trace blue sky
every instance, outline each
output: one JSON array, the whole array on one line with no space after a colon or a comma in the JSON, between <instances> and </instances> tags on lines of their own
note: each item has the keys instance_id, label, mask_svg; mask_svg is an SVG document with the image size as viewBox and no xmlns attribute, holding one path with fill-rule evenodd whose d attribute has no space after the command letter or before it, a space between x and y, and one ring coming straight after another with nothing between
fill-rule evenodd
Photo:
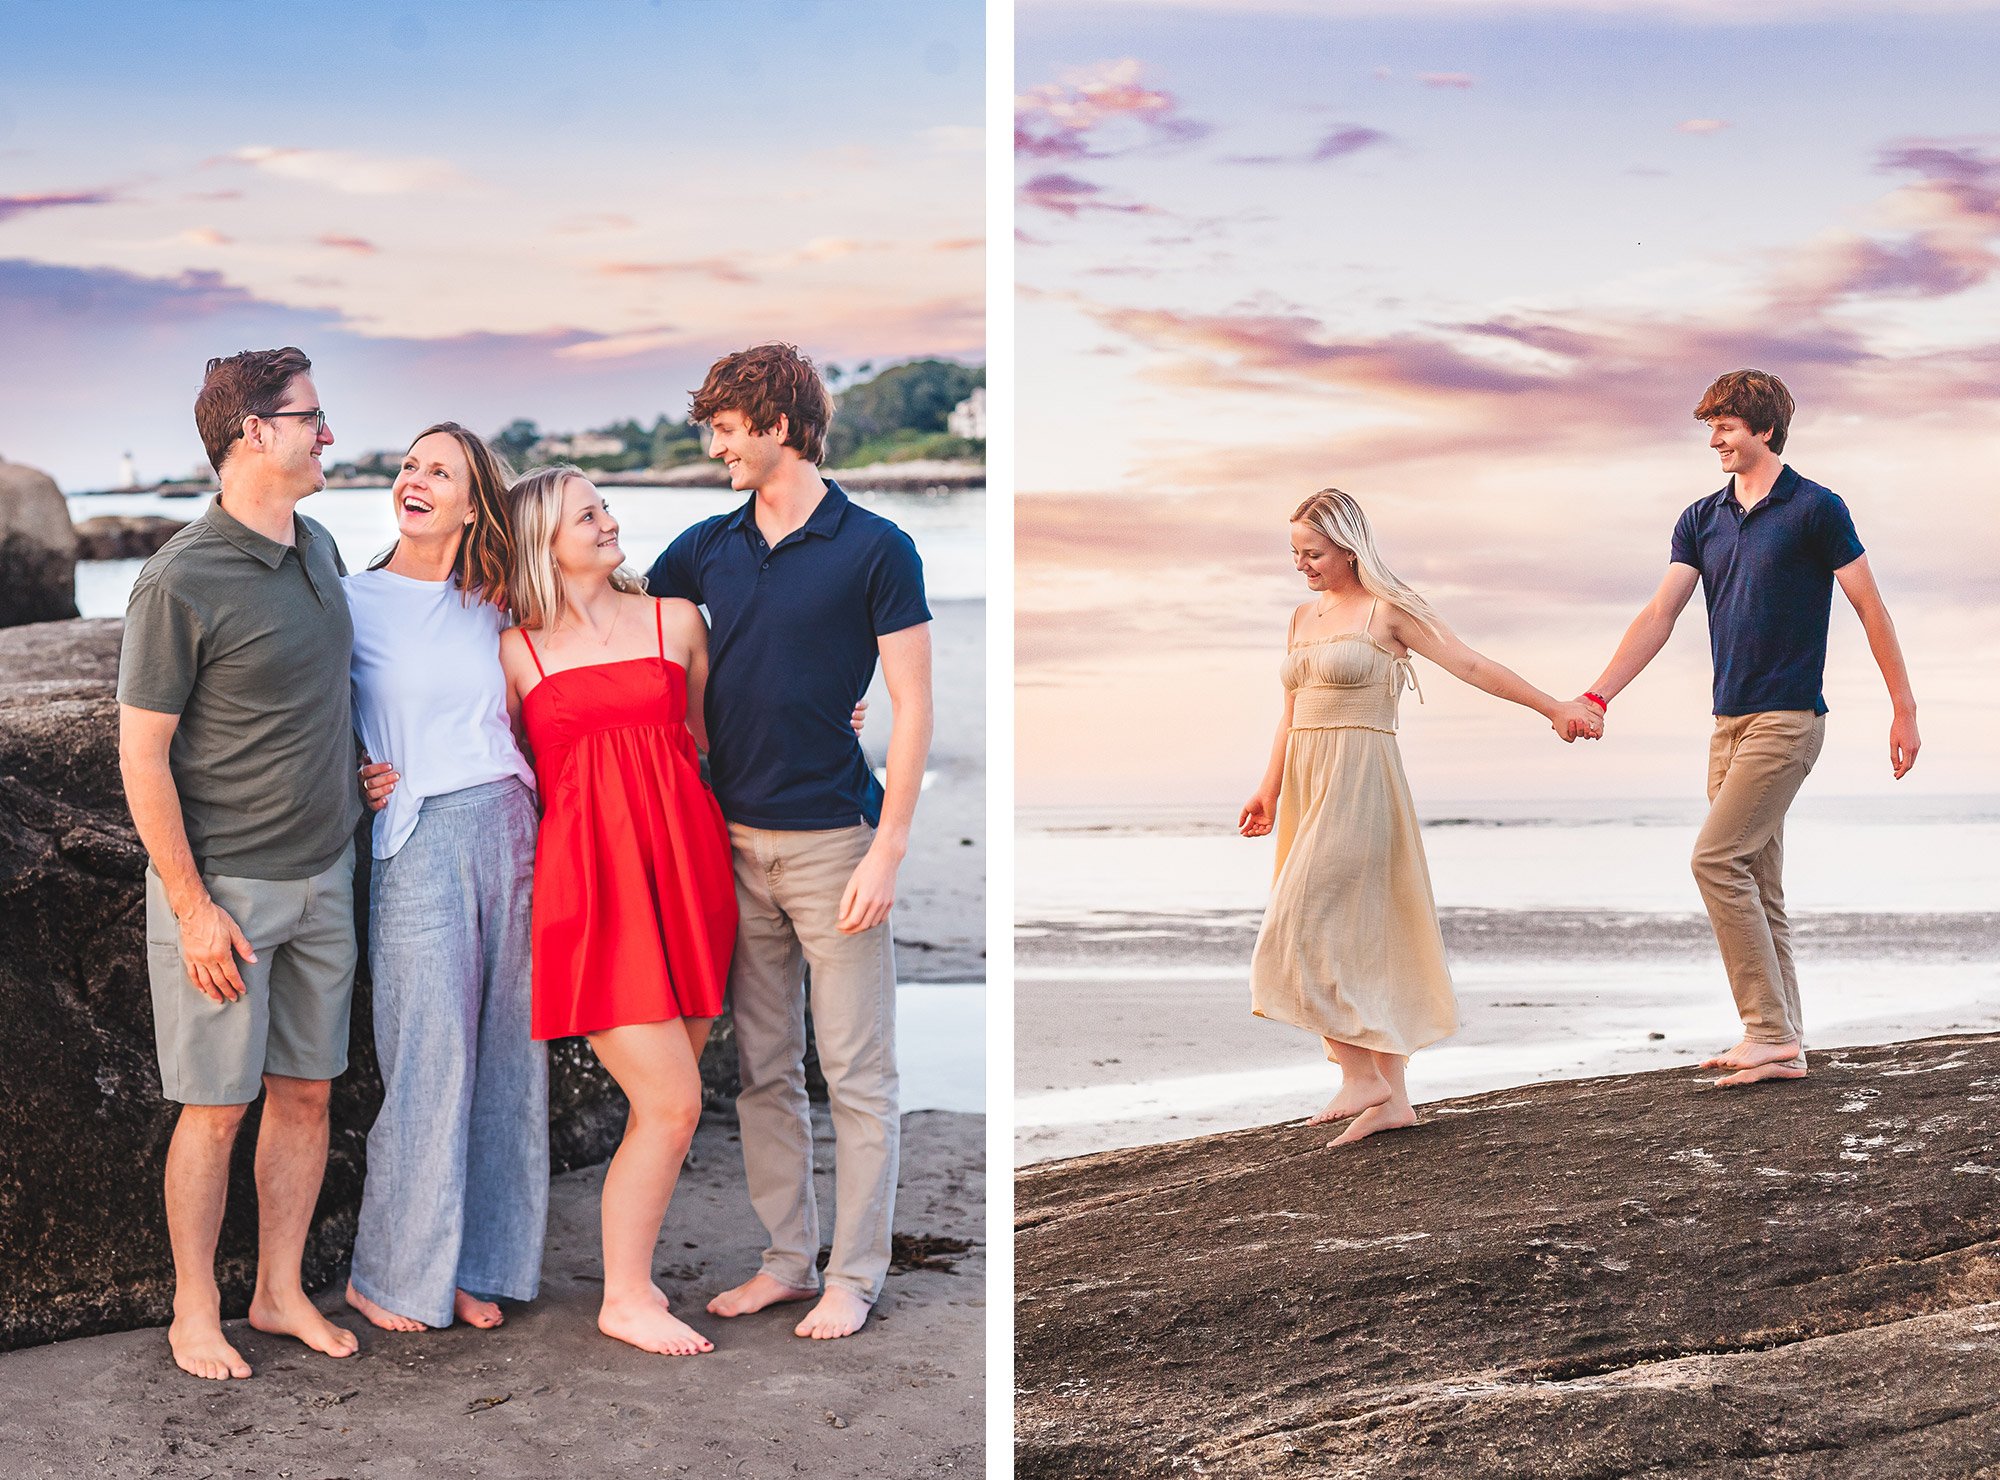
<instances>
[{"instance_id":1,"label":"blue sky","mask_svg":"<svg viewBox=\"0 0 2000 1480\"><path fill-rule=\"evenodd\" d=\"M182 472L200 457L186 410L208 354L291 340L312 354L341 451L387 446L439 415L485 427L522 414L559 428L679 409L710 357L759 338L792 338L829 363L983 353L983 9L978 3L508 4L329 4L306 10L185 0L172 6L10 7L0 57L0 333L13 349L0 373L0 455L49 468L67 488L107 484L127 449L148 475Z\"/></svg>"},{"instance_id":2,"label":"blue sky","mask_svg":"<svg viewBox=\"0 0 2000 1480\"><path fill-rule=\"evenodd\" d=\"M2000 51L2000 11L1991 5L1735 5L1409 0L1399 5L1023 3L1018 26L1021 785L1024 800L1226 798L1255 780L1277 711L1272 657L1299 591L1285 559L1285 514L1305 494L1332 483L1362 498L1393 565L1433 596L1466 638L1564 697L1593 679L1661 571L1674 515L1722 481L1689 410L1712 376L1749 363L1784 375L1801 401L1791 460L1848 499L1912 656L1930 751L1906 787L1990 790L2000 712L1976 676L2000 664L1999 531L1989 492L2000 406L2000 141L1988 64ZM1668 794L1699 780L1707 685L1705 632L1695 609L1654 671L1620 704L1611 745L1546 754L1539 720L1441 680L1404 743L1442 795ZM1827 697L1842 714L1816 784L1847 793L1886 789L1886 699L1851 614L1837 598ZM1163 736L1138 757L1115 741L1137 723Z\"/></svg>"}]
</instances>

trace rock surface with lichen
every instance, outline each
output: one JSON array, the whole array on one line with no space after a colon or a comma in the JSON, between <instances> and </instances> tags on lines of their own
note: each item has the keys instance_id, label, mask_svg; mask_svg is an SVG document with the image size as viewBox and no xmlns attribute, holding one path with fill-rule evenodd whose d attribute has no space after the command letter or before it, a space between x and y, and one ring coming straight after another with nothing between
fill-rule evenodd
<instances>
[{"instance_id":1,"label":"rock surface with lichen","mask_svg":"<svg viewBox=\"0 0 2000 1480\"><path fill-rule=\"evenodd\" d=\"M1293 1123L1028 1167L1017 1179L1017 1474L1025 1477L1152 1476L1480 1477L1484 1480L1608 1480L1612 1477L1966 1477L2000 1475L2000 1037L1973 1035L1815 1053L1809 1079L1720 1092L1694 1070L1539 1084L1426 1106L1423 1126L1329 1152L1327 1130Z\"/></svg>"}]
</instances>

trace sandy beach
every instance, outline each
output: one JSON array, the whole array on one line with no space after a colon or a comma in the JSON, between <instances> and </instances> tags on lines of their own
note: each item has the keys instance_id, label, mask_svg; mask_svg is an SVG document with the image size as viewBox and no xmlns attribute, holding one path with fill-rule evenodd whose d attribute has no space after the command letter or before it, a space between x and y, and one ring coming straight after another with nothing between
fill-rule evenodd
<instances>
[{"instance_id":1,"label":"sandy beach","mask_svg":"<svg viewBox=\"0 0 2000 1480\"><path fill-rule=\"evenodd\" d=\"M657 1277L678 1311L712 1337L717 1350L697 1358L662 1358L619 1345L595 1332L599 1266L597 1214L601 1167L556 1179L542 1294L491 1333L464 1327L405 1336L375 1330L327 1291L319 1305L362 1336L359 1355L339 1363L233 1320L226 1328L257 1372L251 1380L216 1385L178 1373L157 1328L65 1342L0 1355L0 1450L8 1476L69 1480L76 1476L235 1480L239 1477L432 1477L540 1480L553 1476L920 1476L982 1473L984 1407L983 1117L930 1112L906 1116L897 1227L899 1262L871 1324L855 1337L822 1344L790 1335L802 1306L723 1322L701 1312L707 1297L753 1272L762 1240L744 1188L735 1126L713 1119L700 1132L656 1255ZM822 1122L822 1165L831 1166L831 1138ZM831 1179L821 1174L822 1207L831 1207Z\"/></svg>"},{"instance_id":2,"label":"sandy beach","mask_svg":"<svg viewBox=\"0 0 2000 1480\"><path fill-rule=\"evenodd\" d=\"M1089 920L1025 921L1016 948L1016 1157L1019 1164L1278 1122L1311 1113L1331 1094L1335 1076L1316 1038L1249 1015L1248 965L1256 928L1256 914L1236 911L1206 914L1103 914ZM1498 911L1458 908L1441 912L1463 1023L1457 1035L1411 1059L1410 1087L1419 1103L1544 1080L1633 1072L1693 1063L1734 1041L1738 1022L1705 917L1607 911ZM1841 914L1799 915L1797 939L1810 1050L2000 1029L2000 914Z\"/></svg>"}]
</instances>

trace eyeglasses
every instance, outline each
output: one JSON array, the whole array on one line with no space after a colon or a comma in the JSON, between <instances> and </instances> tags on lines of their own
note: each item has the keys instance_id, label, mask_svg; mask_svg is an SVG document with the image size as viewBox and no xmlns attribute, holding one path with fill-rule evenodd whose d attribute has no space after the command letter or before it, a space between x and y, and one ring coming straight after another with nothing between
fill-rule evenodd
<instances>
[{"instance_id":1,"label":"eyeglasses","mask_svg":"<svg viewBox=\"0 0 2000 1480\"><path fill-rule=\"evenodd\" d=\"M276 411L264 414L265 418L292 417L312 418L314 422L313 431L315 438L324 431L327 419L322 407L308 410Z\"/></svg>"}]
</instances>

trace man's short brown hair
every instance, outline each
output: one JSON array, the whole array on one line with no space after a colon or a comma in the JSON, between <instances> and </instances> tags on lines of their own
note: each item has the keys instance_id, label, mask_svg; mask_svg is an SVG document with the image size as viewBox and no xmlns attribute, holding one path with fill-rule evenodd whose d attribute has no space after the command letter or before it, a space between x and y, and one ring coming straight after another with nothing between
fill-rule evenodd
<instances>
[{"instance_id":1,"label":"man's short brown hair","mask_svg":"<svg viewBox=\"0 0 2000 1480\"><path fill-rule=\"evenodd\" d=\"M712 364L701 387L692 397L690 420L705 424L727 409L745 416L751 432L759 434L773 430L782 416L788 425L784 444L798 451L805 462L817 464L824 458L826 434L834 413L831 396L810 360L793 345L772 342L728 355Z\"/></svg>"},{"instance_id":2,"label":"man's short brown hair","mask_svg":"<svg viewBox=\"0 0 2000 1480\"><path fill-rule=\"evenodd\" d=\"M1769 447L1774 454L1781 453L1786 443L1789 424L1795 410L1794 398L1779 377L1756 369L1744 369L1722 375L1709 386L1692 414L1696 419L1705 422L1723 416L1737 416L1754 434L1771 433Z\"/></svg>"},{"instance_id":3,"label":"man's short brown hair","mask_svg":"<svg viewBox=\"0 0 2000 1480\"><path fill-rule=\"evenodd\" d=\"M280 409L293 379L310 371L311 363L301 349L289 346L277 349L242 351L232 356L213 358L207 363L205 377L194 405L196 423L212 467L219 473L234 443L241 437L243 420L250 415L266 416Z\"/></svg>"}]
</instances>

